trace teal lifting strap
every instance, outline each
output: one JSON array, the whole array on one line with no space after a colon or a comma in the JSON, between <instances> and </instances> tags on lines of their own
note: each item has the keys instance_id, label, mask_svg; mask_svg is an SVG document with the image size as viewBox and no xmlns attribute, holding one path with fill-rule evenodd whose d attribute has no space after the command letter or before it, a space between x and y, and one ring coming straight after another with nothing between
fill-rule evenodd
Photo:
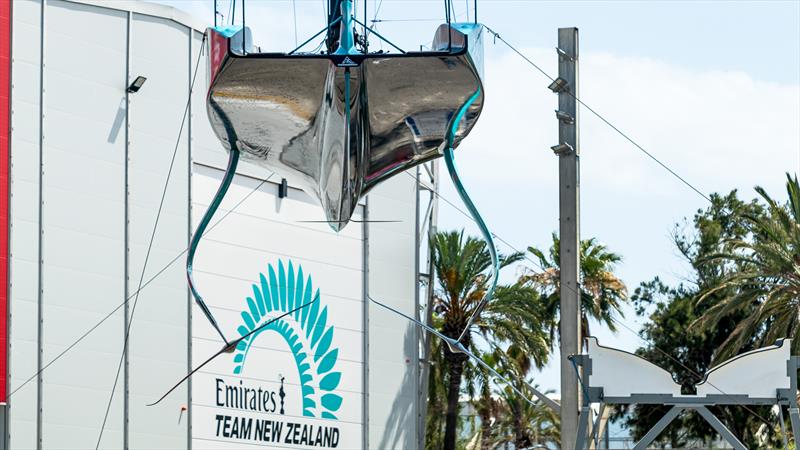
<instances>
[{"instance_id":1,"label":"teal lifting strap","mask_svg":"<svg viewBox=\"0 0 800 450\"><path fill-rule=\"evenodd\" d=\"M489 288L472 314L466 326L457 340L458 343L463 339L475 319L480 313L488 301L492 299L498 280L500 266L495 243L492 235L479 212L464 188L455 165L453 150L456 132L468 108L479 96L481 92L480 87L458 110L451 123L448 130L444 157L450 177L460 197L464 203L473 219L478 226L483 237L487 244L492 260L492 275Z\"/></svg>"},{"instance_id":2,"label":"teal lifting strap","mask_svg":"<svg viewBox=\"0 0 800 450\"><path fill-rule=\"evenodd\" d=\"M195 287L193 277L193 262L196 251L200 241L205 231L227 192L234 177L238 163L239 157L238 143L235 134L230 126L226 126L230 146L229 157L227 167L222 181L211 203L191 239L186 266L186 270L188 282L192 295L204 314L211 324L220 335L227 346L229 343L200 294ZM211 106L217 110L215 103L210 102ZM222 117L226 117L219 110Z\"/></svg>"}]
</instances>

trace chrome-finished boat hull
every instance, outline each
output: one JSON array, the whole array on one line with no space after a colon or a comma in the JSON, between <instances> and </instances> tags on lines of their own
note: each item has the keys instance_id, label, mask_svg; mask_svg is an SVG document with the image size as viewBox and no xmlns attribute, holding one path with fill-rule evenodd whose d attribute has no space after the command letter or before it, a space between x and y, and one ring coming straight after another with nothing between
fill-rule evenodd
<instances>
[{"instance_id":1,"label":"chrome-finished boat hull","mask_svg":"<svg viewBox=\"0 0 800 450\"><path fill-rule=\"evenodd\" d=\"M481 25L453 24L452 28L442 24L437 31L432 51L400 54L290 54L242 53L243 32L228 37L210 29L210 84L208 94L208 112L213 129L225 147L230 150L229 136L234 136L243 158L300 181L305 191L318 198L332 227L338 230L346 225L362 196L379 183L397 173L442 155L449 130L455 125L454 147L471 131L483 107ZM453 124L459 109L471 100L460 124Z\"/></svg>"}]
</instances>

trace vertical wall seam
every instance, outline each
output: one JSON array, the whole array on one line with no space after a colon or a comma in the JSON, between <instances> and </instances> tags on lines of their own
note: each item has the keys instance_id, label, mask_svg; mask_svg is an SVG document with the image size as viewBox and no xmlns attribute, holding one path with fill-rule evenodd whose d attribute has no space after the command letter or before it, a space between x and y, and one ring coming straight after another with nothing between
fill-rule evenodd
<instances>
[{"instance_id":1,"label":"vertical wall seam","mask_svg":"<svg viewBox=\"0 0 800 450\"><path fill-rule=\"evenodd\" d=\"M420 291L421 287L420 278L420 258L421 254L420 250L422 243L421 231L420 208L421 204L420 195L420 189L421 185L420 180L422 173L422 166L417 166L416 171L416 177L413 184L415 200L415 215L414 226L415 240L413 285L414 287L414 316L417 321L424 322L420 315ZM413 379L419 381L420 377L420 355L419 350L422 338L419 326L413 326L413 338L416 354L410 355L413 362L411 369L413 372ZM414 418L413 423L414 430L413 437L415 442L419 442L419 423L420 401L419 382L413 384L418 392L414 392L414 401L412 406L413 412L412 417ZM421 220L425 220L424 216Z\"/></svg>"},{"instance_id":2,"label":"vertical wall seam","mask_svg":"<svg viewBox=\"0 0 800 450\"><path fill-rule=\"evenodd\" d=\"M363 317L362 321L363 333L362 358L363 364L362 399L362 436L363 448L369 448L369 385L369 314L370 308L369 289L369 198L367 195L363 209L362 219L363 235L363 242L362 240L363 252Z\"/></svg>"},{"instance_id":3,"label":"vertical wall seam","mask_svg":"<svg viewBox=\"0 0 800 450\"><path fill-rule=\"evenodd\" d=\"M42 446L43 412L43 381L41 372L43 365L43 248L43 186L44 170L43 165L44 127L45 81L44 77L45 59L45 48L46 0L41 0L40 23L40 61L39 138L39 168L38 191L39 202L38 209L38 269L37 273L38 281L37 308L37 415L36 433L37 443L37 450L41 450Z\"/></svg>"},{"instance_id":4,"label":"vertical wall seam","mask_svg":"<svg viewBox=\"0 0 800 450\"><path fill-rule=\"evenodd\" d=\"M190 244L192 231L191 214L192 187L191 183L192 175L192 150L193 130L192 126L193 116L192 107L193 99L192 78L194 29L191 27L187 27L189 31L188 80L189 85L188 122L187 159L187 183L188 187L187 194L187 249ZM190 292L187 285L186 289L187 303L187 373L190 373L192 369L192 305ZM187 383L187 449L191 450L192 446L192 378L190 377ZM202 43L199 51L203 52Z\"/></svg>"},{"instance_id":5,"label":"vertical wall seam","mask_svg":"<svg viewBox=\"0 0 800 450\"><path fill-rule=\"evenodd\" d=\"M130 82L131 63L130 59L131 47L132 12L128 10L127 17L126 42L125 97L125 127L124 172L124 286L124 314L123 333L124 347L123 351L124 359L123 386L123 449L127 450L129 446L129 389L130 383L128 341L126 337L129 324L129 295L130 291L129 280L130 256L130 232L129 228L130 220L129 176L130 118L130 94L127 89Z\"/></svg>"},{"instance_id":6,"label":"vertical wall seam","mask_svg":"<svg viewBox=\"0 0 800 450\"><path fill-rule=\"evenodd\" d=\"M10 442L10 400L8 396L8 389L10 385L11 363L11 293L12 286L11 279L12 268L11 259L12 254L11 243L12 230L11 223L12 213L11 209L12 185L12 169L11 146L12 142L13 94L13 2L9 1L8 6L8 21L9 25L8 32L8 94L7 153L6 157L7 171L7 196L6 200L7 222L6 237L7 241L6 252L6 314L5 318L6 324L5 377L2 381L5 385L3 400L6 402L5 411L3 418L3 434L0 438L0 448L5 449L9 448Z\"/></svg>"}]
</instances>

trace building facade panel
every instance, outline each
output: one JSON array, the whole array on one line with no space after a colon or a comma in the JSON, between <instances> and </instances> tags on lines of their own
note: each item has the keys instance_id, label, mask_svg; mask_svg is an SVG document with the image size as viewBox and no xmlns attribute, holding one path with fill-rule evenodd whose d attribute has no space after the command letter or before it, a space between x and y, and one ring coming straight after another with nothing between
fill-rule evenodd
<instances>
[{"instance_id":1,"label":"building facade panel","mask_svg":"<svg viewBox=\"0 0 800 450\"><path fill-rule=\"evenodd\" d=\"M186 348L188 332L188 296L183 269L185 258L181 257L159 276L156 282L137 293L139 287L178 256L187 246L189 233L188 170L190 131L185 113L189 95L189 85L194 68L190 60L190 28L170 20L131 12L130 20L128 84L140 76L148 79L139 91L128 95L127 131L128 135L128 296L132 298L128 308L130 330L127 385L129 395L127 409L128 447L144 449L156 447L181 448L187 444L188 423L181 408L188 408L188 386L183 386L154 408L145 406L161 396L170 385L184 376L189 364Z\"/></svg>"},{"instance_id":2,"label":"building facade panel","mask_svg":"<svg viewBox=\"0 0 800 450\"><path fill-rule=\"evenodd\" d=\"M42 361L50 361L67 348L77 337L124 300L125 216L124 212L125 142L108 140L108 132L125 90L126 44L126 13L97 7L53 0L45 3L44 15L43 78L41 154L41 188L39 304L41 323L39 342ZM70 363L55 364L42 374L39 399L41 447L86 448L97 444L102 422L107 419L102 447L121 448L123 409L121 402L113 402L105 416L123 342L119 329L123 322L122 312L117 312L80 345L70 351ZM79 309L67 304L72 297L97 298L92 302L84 302ZM68 56L74 53L79 54L74 65ZM81 405L81 408L65 408L64 405ZM91 371L75 370L81 367L92 367ZM77 214L90 220L75 220ZM108 176L105 182L95 174ZM116 395L122 395L118 384ZM101 64L104 69L92 70Z\"/></svg>"},{"instance_id":3,"label":"building facade panel","mask_svg":"<svg viewBox=\"0 0 800 450\"><path fill-rule=\"evenodd\" d=\"M274 448L415 448L418 332L402 318L384 318L367 299L368 292L412 315L416 307L416 182L403 174L376 188L354 217L398 221L388 224L354 222L337 234L325 222L317 200L291 186L287 198L278 197L279 176L243 161L227 196L197 252L195 281L230 339L274 316L308 302L230 354L223 354L155 407L146 406L223 345L188 294L184 265L189 239L217 189L227 156L209 126L205 104L207 74L202 27L171 9L142 2L74 0L15 0L11 18L10 111L8 249L8 318L7 423L4 443L10 448L85 448L95 446L102 430L101 448L227 448L250 445L259 431L259 445ZM251 436L233 435L234 417L253 422ZM186 120L180 130L195 67L199 67ZM125 91L137 75L148 79L136 94ZM131 331L127 359L121 357L128 325ZM151 248L149 244L159 207L163 207ZM260 405L243 392L261 392ZM235 403L235 391L247 399ZM145 285L136 301L139 280ZM160 199L169 176L163 205Z\"/></svg>"},{"instance_id":4,"label":"building facade panel","mask_svg":"<svg viewBox=\"0 0 800 450\"><path fill-rule=\"evenodd\" d=\"M39 185L39 115L40 110L41 24L42 8L39 0L20 0L13 3L11 28L12 32L11 101L10 170L9 264L8 341L9 349L7 383L8 388L7 403L7 441L11 448L36 448L37 442L38 407L36 378L38 345L37 336L38 324L38 273L39 229L38 225Z\"/></svg>"}]
</instances>

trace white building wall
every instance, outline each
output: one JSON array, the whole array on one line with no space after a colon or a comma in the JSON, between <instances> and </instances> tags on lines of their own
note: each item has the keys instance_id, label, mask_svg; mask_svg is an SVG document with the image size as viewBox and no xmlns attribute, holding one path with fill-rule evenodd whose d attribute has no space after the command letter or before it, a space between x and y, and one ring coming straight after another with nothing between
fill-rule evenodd
<instances>
[{"instance_id":1,"label":"white building wall","mask_svg":"<svg viewBox=\"0 0 800 450\"><path fill-rule=\"evenodd\" d=\"M34 0L20 0L13 4L12 47L12 75L11 150L10 244L9 347L8 409L9 413L8 440L11 448L37 448L37 385L35 379L25 384L37 371L38 340L37 335L38 312L39 190L39 148L40 84L41 4Z\"/></svg>"},{"instance_id":2,"label":"white building wall","mask_svg":"<svg viewBox=\"0 0 800 450\"><path fill-rule=\"evenodd\" d=\"M200 49L190 42L190 28L168 19L133 13L131 17L130 64L129 82L142 75L148 79L140 91L129 96L129 251L128 290L135 300L140 280L146 282L188 247L189 239L189 118L184 116L189 98L189 88ZM188 407L188 385L183 386L156 407L145 406L163 395L166 388L186 374L189 366L188 295L184 273L185 258L181 257L139 294L137 303L130 303L131 325L128 386L129 392L128 420L130 448L185 448L188 441L188 418L181 417L181 407ZM142 273L159 206L164 192L164 202L144 275ZM195 87L202 92L202 84Z\"/></svg>"},{"instance_id":3,"label":"white building wall","mask_svg":"<svg viewBox=\"0 0 800 450\"><path fill-rule=\"evenodd\" d=\"M59 1L48 1L44 13L44 79L42 133L42 161L41 274L42 360L50 361L124 299L125 262L125 141L109 137L120 102L124 100L126 55L126 13ZM118 312L70 352L68 363L54 364L42 374L41 415L41 446L48 448L85 448L96 443L122 348L122 310ZM121 400L111 404L104 437L106 448L121 447L123 410ZM122 394L122 384L117 384L117 396Z\"/></svg>"},{"instance_id":4,"label":"white building wall","mask_svg":"<svg viewBox=\"0 0 800 450\"><path fill-rule=\"evenodd\" d=\"M202 40L198 25L173 10L140 2L45 0L17 0L13 8L10 283L8 443L13 448L83 448L95 446L123 346L126 321L123 307L44 372L40 396L35 379L17 390L30 377L136 291ZM349 376L340 387L348 407L341 424L349 448L416 448L417 331L408 323L364 302L365 266L372 296L414 315L416 276L415 262L416 196L414 179L402 173L369 194L369 218L399 222L364 226L353 222L337 236L324 224L299 224L303 220L322 220L322 212L306 194L291 188L289 199L277 200L277 175L227 220L198 250L198 266L208 272L229 271L231 260L244 275L198 275L202 292L212 298L239 303L246 298L254 275L276 260L297 260L320 281L339 345L347 355L340 363ZM100 448L124 447L126 418L128 448L186 448L205 431L196 427L203 415L191 393L203 389L190 381L156 407L146 407L216 345L193 345L198 339L213 342L207 323L188 296L185 279L185 258L181 256L141 292L132 321L129 362L121 374ZM145 284L187 247L190 232L205 208L227 158L210 129L205 109L206 55L202 55L189 117L178 147L163 210L144 278ZM226 205L241 199L258 179L270 174L258 167L242 164ZM126 86L139 74L149 79L138 93L126 96ZM43 134L39 128L40 102L44 105ZM40 95L40 71L44 72L44 96ZM39 339L38 314L43 320ZM40 187L43 215L39 216ZM43 264L39 264L40 240Z\"/></svg>"},{"instance_id":5,"label":"white building wall","mask_svg":"<svg viewBox=\"0 0 800 450\"><path fill-rule=\"evenodd\" d=\"M315 448L308 444L287 442L290 424L302 424L306 429L335 428L338 434L338 448L351 449L364 448L364 362L363 333L364 290L363 226L355 222L339 233L333 232L327 224L301 222L316 219L321 215L316 201L300 190L291 189L288 198L277 198L277 185L242 175L235 178L232 186L212 224L220 223L207 233L198 250L195 265L195 282L229 340L240 336L239 327L247 325L246 314L256 326L319 295L317 302L282 320L297 338L291 343L276 330L268 329L254 338L247 359L240 372L236 371L241 353L224 354L202 369L193 379L193 438L197 448L245 448L257 443L283 448ZM254 412L245 407L219 406L215 382L222 379L227 385L241 384L278 394L284 377L285 411ZM260 441L251 433L244 437L225 436L216 422L217 415L268 420L282 427L280 441ZM194 223L198 224L220 182L222 170L198 165L193 176ZM202 361L222 347L221 339L201 313L195 311L193 323L193 360ZM329 393L341 398L341 406L327 409L321 379L330 374L340 379ZM249 302L255 302L263 294L281 307L252 314ZM331 338L324 350L319 343L328 332ZM334 363L327 371L323 362L330 354ZM315 323L304 319L307 315L320 317ZM305 414L304 397L311 401ZM303 383L313 391L305 396ZM240 206L228 215L232 207L241 202ZM336 417L324 418L325 411ZM302 278L303 288L296 287Z\"/></svg>"},{"instance_id":6,"label":"white building wall","mask_svg":"<svg viewBox=\"0 0 800 450\"><path fill-rule=\"evenodd\" d=\"M35 378L18 391L12 392L38 371L37 352L42 351L42 367L124 301L126 292L135 292L189 89L190 28L174 21L130 12L126 7L147 12L149 6L116 1L110 9L105 2L86 4L56 0L41 1L15 1L13 20L13 88L11 256L10 385L8 443L12 448L90 448L96 445L119 362L125 333L124 309L120 309L42 374L41 396ZM177 423L180 406L188 405L188 387L156 408L145 407L188 369L188 297L180 261L175 263L142 293L133 324L130 345L130 373L120 375L103 434L102 448L122 448L124 420L129 419L129 448L179 448L188 446L187 420ZM183 251L188 242L189 126L179 146L145 281ZM149 77L146 88L126 101L128 63L132 71ZM39 224L42 228L41 297L39 292ZM39 217L40 148L42 156L42 221ZM39 133L39 101L44 105L43 134ZM37 335L38 313L42 314L41 343ZM44 96L40 95L40 69L44 75ZM128 408L124 408L126 387L129 391ZM126 199L126 175L130 182Z\"/></svg>"},{"instance_id":7,"label":"white building wall","mask_svg":"<svg viewBox=\"0 0 800 450\"><path fill-rule=\"evenodd\" d=\"M419 329L407 320L374 304L369 304L369 407L369 448L394 449L409 449L417 447L416 436L417 398L419 386ZM369 293L374 299L393 307L412 317L419 315L416 310L417 274L416 268L417 250L415 242L417 225L416 179L409 175L416 171L411 171L394 176L373 190L368 196L369 216L371 220L398 221L389 223L374 223L369 226Z\"/></svg>"}]
</instances>

